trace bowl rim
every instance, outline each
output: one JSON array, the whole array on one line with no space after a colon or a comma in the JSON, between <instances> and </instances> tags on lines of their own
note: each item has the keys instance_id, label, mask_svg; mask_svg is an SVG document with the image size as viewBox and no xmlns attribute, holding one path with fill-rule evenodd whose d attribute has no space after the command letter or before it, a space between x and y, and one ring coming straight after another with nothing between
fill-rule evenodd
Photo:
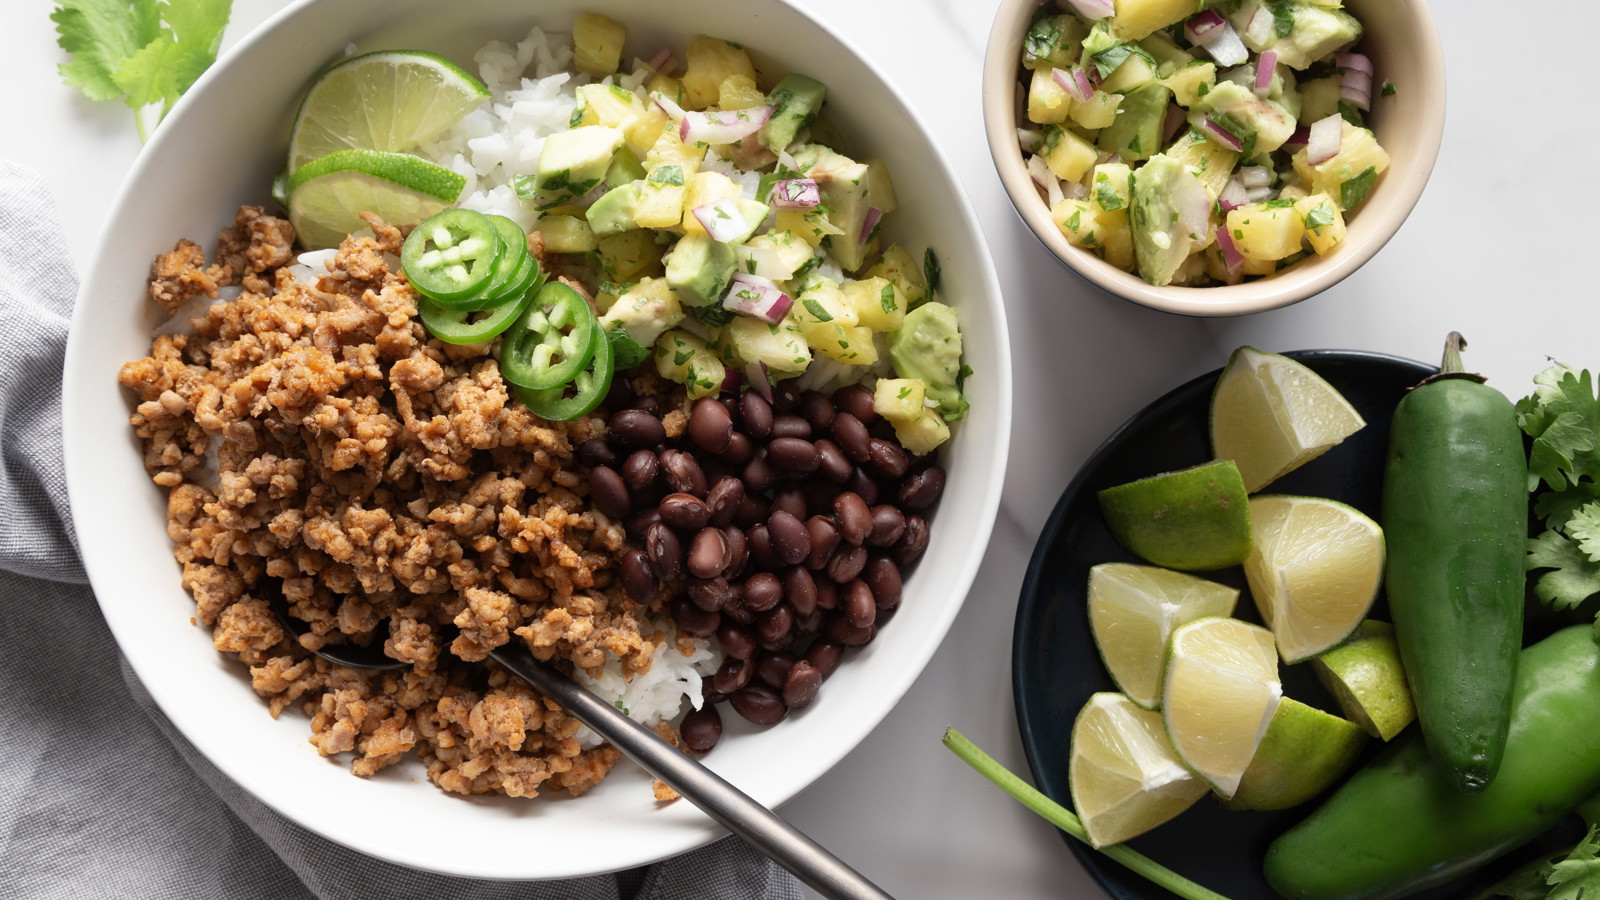
<instances>
[{"instance_id":1,"label":"bowl rim","mask_svg":"<svg viewBox=\"0 0 1600 900\"><path fill-rule=\"evenodd\" d=\"M983 118L991 159L1015 211L1043 246L1075 273L1117 298L1166 312L1202 317L1243 315L1286 307L1331 288L1365 264L1396 234L1419 200L1435 166L1443 135L1446 110L1446 79L1443 55L1435 23L1425 0L1401 0L1397 5L1408 12L1416 30L1415 46L1427 96L1437 98L1417 121L1418 152L1405 178L1384 178L1384 206L1364 209L1351 225L1357 235L1332 256L1312 258L1275 275L1235 285L1203 287L1150 285L1137 275L1119 269L1094 254L1072 245L1052 222L1048 208L1034 186L1017 146L1018 121L1013 91L1025 30L1034 10L1050 0L1000 0L985 49L982 78Z\"/></svg>"},{"instance_id":2,"label":"bowl rim","mask_svg":"<svg viewBox=\"0 0 1600 900\"><path fill-rule=\"evenodd\" d=\"M926 159L951 188L942 201L970 237L971 282L981 287L978 298L963 297L956 308L982 308L988 327L992 371L981 373L992 388L985 403L992 428L963 455L961 481L974 484L971 514L945 530L961 534L959 559L940 593L952 596L924 626L902 659L906 663L879 686L868 715L858 717L854 728L831 732L832 740L816 747L817 765L803 777L786 779L777 790L744 789L772 808L799 794L851 752L892 712L945 640L977 576L998 515L1009 454L1013 397L1011 353L1003 294L979 218L951 159L937 141L929 141ZM196 749L228 779L281 815L334 843L405 867L454 876L534 881L592 875L653 862L694 849L728 834L698 811L659 848L602 865L553 872L509 863L487 871L468 860L457 866L404 858L347 830L332 832L301 808L285 808L269 779L228 757L225 738L202 726L205 714L188 708L182 695L161 679L153 679L150 660L125 648L140 637L124 609L135 586L85 543L80 548L89 582L120 649L161 712ZM95 455L85 441L93 365L82 337L94 312L90 298L98 289L119 221L127 217L134 189L158 164L163 146L176 139L177 128L158 129L114 196L80 284L70 326L62 376L63 444L69 503L80 535L101 531L85 527L95 501L83 482ZM170 117L181 122L206 90L261 45L286 40L281 34L309 8L338 6L341 0L295 0L244 36L209 69L174 107ZM877 63L852 40L793 0L768 0L831 39L855 60L921 135L934 135L926 118ZM548 9L526 9L525 19L532 24L549 15ZM415 788L438 791L430 782Z\"/></svg>"}]
</instances>

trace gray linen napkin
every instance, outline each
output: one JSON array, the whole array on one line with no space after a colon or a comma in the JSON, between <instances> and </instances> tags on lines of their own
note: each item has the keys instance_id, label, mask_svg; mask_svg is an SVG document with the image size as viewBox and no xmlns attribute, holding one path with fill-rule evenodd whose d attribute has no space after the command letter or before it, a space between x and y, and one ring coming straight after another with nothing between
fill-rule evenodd
<instances>
[{"instance_id":1,"label":"gray linen napkin","mask_svg":"<svg viewBox=\"0 0 1600 900\"><path fill-rule=\"evenodd\" d=\"M700 900L704 898L800 900L798 881L734 837L643 869L563 882L516 883L448 878L378 861L325 840L276 813L233 783L175 731L122 659L86 583L71 527L61 466L60 383L64 346L76 286L48 189L35 174L0 159L0 322L0 490L0 785L0 893L17 900L121 897L136 898L416 898L420 900Z\"/></svg>"}]
</instances>

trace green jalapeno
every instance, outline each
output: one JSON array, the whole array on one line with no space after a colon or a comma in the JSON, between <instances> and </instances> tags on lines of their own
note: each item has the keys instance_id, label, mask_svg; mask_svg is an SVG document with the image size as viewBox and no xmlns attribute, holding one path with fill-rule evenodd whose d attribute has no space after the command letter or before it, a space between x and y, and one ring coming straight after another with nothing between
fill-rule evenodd
<instances>
[{"instance_id":1,"label":"green jalapeno","mask_svg":"<svg viewBox=\"0 0 1600 900\"><path fill-rule=\"evenodd\" d=\"M501 334L522 314L533 299L536 290L531 285L520 298L509 300L485 310L442 307L425 297L418 297L418 309L421 320L431 335L446 343L459 344L477 344L486 342Z\"/></svg>"},{"instance_id":2,"label":"green jalapeno","mask_svg":"<svg viewBox=\"0 0 1600 900\"><path fill-rule=\"evenodd\" d=\"M568 384L545 390L531 390L518 385L512 385L516 395L536 416L552 421L569 421L589 413L603 400L609 391L614 369L610 344L597 327L593 332L593 353L587 366Z\"/></svg>"},{"instance_id":3,"label":"green jalapeno","mask_svg":"<svg viewBox=\"0 0 1600 900\"><path fill-rule=\"evenodd\" d=\"M478 297L490 282L497 261L505 252L503 242L493 222L484 214L471 210L452 208L441 211L415 227L402 246L401 260L405 273L416 290L443 306L467 303Z\"/></svg>"},{"instance_id":4,"label":"green jalapeno","mask_svg":"<svg viewBox=\"0 0 1600 900\"><path fill-rule=\"evenodd\" d=\"M540 287L531 303L505 333L500 352L500 366L503 377L509 382L534 391L554 389L574 380L590 363L598 344L606 344L608 365L610 358L608 341L597 340L600 334L597 318L585 299L570 287L559 282L547 282Z\"/></svg>"},{"instance_id":5,"label":"green jalapeno","mask_svg":"<svg viewBox=\"0 0 1600 900\"><path fill-rule=\"evenodd\" d=\"M541 272L538 261L528 249L526 232L513 220L499 214L490 214L486 217L494 224L504 250L493 266L489 282L482 290L478 298L470 304L473 308L485 309L497 306L506 301L521 299Z\"/></svg>"}]
</instances>

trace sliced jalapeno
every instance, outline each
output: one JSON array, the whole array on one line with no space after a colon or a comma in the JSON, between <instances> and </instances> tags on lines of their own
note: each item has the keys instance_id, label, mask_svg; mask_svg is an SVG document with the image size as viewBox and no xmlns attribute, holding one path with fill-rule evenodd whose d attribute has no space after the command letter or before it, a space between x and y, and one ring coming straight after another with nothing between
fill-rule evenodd
<instances>
[{"instance_id":1,"label":"sliced jalapeno","mask_svg":"<svg viewBox=\"0 0 1600 900\"><path fill-rule=\"evenodd\" d=\"M529 306L505 332L500 351L500 366L503 377L514 384L536 391L557 388L573 380L589 365L598 344L605 344L609 352L609 342L595 339L600 335L597 318L585 299L571 288L559 282L551 281L542 285ZM608 369L610 355L607 351Z\"/></svg>"},{"instance_id":2,"label":"sliced jalapeno","mask_svg":"<svg viewBox=\"0 0 1600 900\"><path fill-rule=\"evenodd\" d=\"M495 227L504 249L494 264L490 279L480 293L480 299L471 305L484 309L496 306L507 299L520 299L538 274L539 264L528 249L526 232L513 220L499 214L488 214L487 217Z\"/></svg>"},{"instance_id":3,"label":"sliced jalapeno","mask_svg":"<svg viewBox=\"0 0 1600 900\"><path fill-rule=\"evenodd\" d=\"M484 213L452 207L435 214L415 227L402 246L401 261L406 275L416 289L441 305L448 306L470 301L478 296L490 282L497 261L504 253L503 242L493 222Z\"/></svg>"},{"instance_id":4,"label":"sliced jalapeno","mask_svg":"<svg viewBox=\"0 0 1600 900\"><path fill-rule=\"evenodd\" d=\"M531 286L520 298L509 300L484 310L443 307L422 296L418 298L419 315L429 333L440 340L451 344L477 344L487 342L505 331L526 309L533 299L535 291Z\"/></svg>"},{"instance_id":5,"label":"sliced jalapeno","mask_svg":"<svg viewBox=\"0 0 1600 900\"><path fill-rule=\"evenodd\" d=\"M532 390L514 384L513 389L520 400L536 415L549 421L569 421L589 413L603 400L609 391L614 369L610 343L604 338L599 329L595 329L593 354L588 364L570 383L544 390Z\"/></svg>"}]
</instances>

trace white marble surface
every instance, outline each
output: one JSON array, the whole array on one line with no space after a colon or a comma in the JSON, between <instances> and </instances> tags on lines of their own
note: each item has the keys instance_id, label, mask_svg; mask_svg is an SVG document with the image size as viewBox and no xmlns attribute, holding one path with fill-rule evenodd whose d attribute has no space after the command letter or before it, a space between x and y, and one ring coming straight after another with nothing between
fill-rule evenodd
<instances>
[{"instance_id":1,"label":"white marble surface","mask_svg":"<svg viewBox=\"0 0 1600 900\"><path fill-rule=\"evenodd\" d=\"M1009 765L1025 771L1010 698L1010 634L1017 594L1032 545L1061 489L1100 440L1134 410L1166 389L1220 363L1241 342L1275 350L1321 347L1358 348L1432 359L1447 329L1473 337L1471 363L1516 397L1549 357L1599 367L1600 297L1592 273L1600 183L1582 157L1600 138L1586 57L1557 41L1507 47L1504 5L1480 0L1454 0L1433 4L1449 68L1448 121L1443 150L1424 198L1398 237L1362 271L1320 297L1282 311L1239 319L1197 321L1151 312L1098 293L1057 264L1015 218L990 164L979 121L979 65L994 5L980 0L796 0L870 54L930 123L959 170L985 229L1007 299L1016 370L1016 415L1006 499L980 578L949 638L905 700L857 750L782 811L900 898L1013 898L1098 896L1053 830L987 786L939 745L942 728L954 724ZM87 261L111 199L140 148L129 112L121 106L88 103L54 76L58 52L46 0L21 0L10 18L0 82L10 86L0 101L0 155L40 171L55 193L74 262ZM1583 34L1600 27L1600 8L1585 0L1545 0L1538 17L1564 34ZM225 47L282 7L282 0L237 0Z\"/></svg>"}]
</instances>

